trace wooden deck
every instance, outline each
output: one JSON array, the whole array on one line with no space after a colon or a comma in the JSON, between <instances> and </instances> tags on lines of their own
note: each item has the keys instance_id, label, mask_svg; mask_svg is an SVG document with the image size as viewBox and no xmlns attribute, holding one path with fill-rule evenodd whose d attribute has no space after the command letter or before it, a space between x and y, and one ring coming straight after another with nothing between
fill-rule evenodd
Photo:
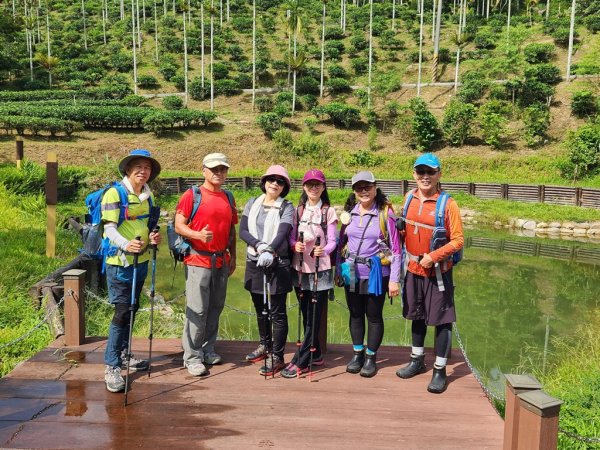
<instances>
[{"instance_id":1,"label":"wooden deck","mask_svg":"<svg viewBox=\"0 0 600 450\"><path fill-rule=\"evenodd\" d=\"M411 380L401 380L395 376L396 369L408 360L409 348L383 347L378 354L379 374L371 379L345 373L345 365L351 354L350 345L330 345L325 366L315 373L311 384L306 376L289 380L278 376L266 380L258 374L258 365L244 363L241 358L254 347L255 343L219 341L216 349L225 358L222 365L212 367L209 376L200 378L190 376L182 366L182 353L179 339L154 340L152 373L149 379L145 373L133 374L128 407L123 406L123 394L112 394L106 391L103 380L103 355L105 340L89 338L87 344L66 350L59 340L0 380L0 448L143 449L246 449L251 448L322 449L498 449L502 447L503 422L490 405L464 361L456 355L449 365L449 388L442 396L426 392L432 370ZM148 340L136 339L133 346L137 357L147 355ZM287 361L296 347L288 344ZM433 356L426 359L429 368L433 365Z\"/></svg>"}]
</instances>

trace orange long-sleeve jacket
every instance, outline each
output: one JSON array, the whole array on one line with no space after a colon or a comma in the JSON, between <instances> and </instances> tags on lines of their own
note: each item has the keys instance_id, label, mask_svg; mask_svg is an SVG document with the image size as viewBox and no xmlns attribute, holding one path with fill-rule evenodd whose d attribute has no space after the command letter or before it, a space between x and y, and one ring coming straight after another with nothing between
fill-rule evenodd
<instances>
[{"instance_id":1,"label":"orange long-sleeve jacket","mask_svg":"<svg viewBox=\"0 0 600 450\"><path fill-rule=\"evenodd\" d=\"M452 267L452 261L447 258L464 246L464 239L462 222L458 205L451 197L447 200L444 221L448 239L448 243L434 251L430 252L430 243L432 235L432 230L418 225L423 224L435 227L435 214L436 202L440 194L436 194L431 198L422 201L416 189L412 192L413 198L409 205L406 217L408 220L403 237L408 252L412 255L419 256L428 252L434 262L442 262L441 267L443 273ZM430 277L434 275L433 268L425 269L415 261L409 260L408 270L417 275ZM408 222L416 222L417 224L412 224Z\"/></svg>"}]
</instances>

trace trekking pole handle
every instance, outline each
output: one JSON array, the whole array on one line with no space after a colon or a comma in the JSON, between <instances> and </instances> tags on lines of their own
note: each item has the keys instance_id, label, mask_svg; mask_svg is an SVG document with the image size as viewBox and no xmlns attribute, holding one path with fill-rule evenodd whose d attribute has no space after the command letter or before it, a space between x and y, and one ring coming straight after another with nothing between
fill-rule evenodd
<instances>
[{"instance_id":1,"label":"trekking pole handle","mask_svg":"<svg viewBox=\"0 0 600 450\"><path fill-rule=\"evenodd\" d=\"M133 262L134 266L137 266L138 262L139 254L139 252L135 252L133 255ZM141 240L141 236L137 236L136 235L135 240Z\"/></svg>"},{"instance_id":2,"label":"trekking pole handle","mask_svg":"<svg viewBox=\"0 0 600 450\"><path fill-rule=\"evenodd\" d=\"M151 231L151 233L159 233L160 231L160 226L156 225ZM155 253L157 249L157 245L156 244L152 244L152 246Z\"/></svg>"}]
</instances>

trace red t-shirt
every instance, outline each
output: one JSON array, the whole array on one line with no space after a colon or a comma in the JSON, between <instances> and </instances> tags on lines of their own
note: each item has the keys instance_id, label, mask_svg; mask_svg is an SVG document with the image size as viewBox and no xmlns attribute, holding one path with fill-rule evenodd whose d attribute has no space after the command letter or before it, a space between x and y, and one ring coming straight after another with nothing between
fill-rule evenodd
<instances>
[{"instance_id":1,"label":"red t-shirt","mask_svg":"<svg viewBox=\"0 0 600 450\"><path fill-rule=\"evenodd\" d=\"M200 186L202 196L200 205L189 227L195 231L201 231L207 224L209 230L213 231L213 238L208 244L196 239L189 240L196 251L224 252L228 247L229 238L231 226L238 223L237 209L232 209L226 194L222 191L214 192ZM191 216L193 205L193 193L190 188L181 197L176 208L176 212L181 214L187 218ZM185 264L207 268L211 268L211 256L191 254L184 258ZM218 257L216 267L222 267L223 259ZM226 253L227 263L231 257Z\"/></svg>"}]
</instances>

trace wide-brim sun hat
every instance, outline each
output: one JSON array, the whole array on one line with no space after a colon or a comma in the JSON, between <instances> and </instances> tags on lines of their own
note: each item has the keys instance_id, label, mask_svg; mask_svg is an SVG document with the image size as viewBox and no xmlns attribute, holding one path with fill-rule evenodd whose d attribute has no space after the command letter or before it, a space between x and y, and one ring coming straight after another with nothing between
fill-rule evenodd
<instances>
[{"instance_id":1,"label":"wide-brim sun hat","mask_svg":"<svg viewBox=\"0 0 600 450\"><path fill-rule=\"evenodd\" d=\"M267 178L272 176L276 176L284 179L286 185L285 185L281 195L281 197L285 197L289 191L291 187L291 182L287 170L283 166L279 165L271 165L267 170L261 178L260 188L264 192L266 192L265 183Z\"/></svg>"},{"instance_id":2,"label":"wide-brim sun hat","mask_svg":"<svg viewBox=\"0 0 600 450\"><path fill-rule=\"evenodd\" d=\"M317 181L326 184L326 179L324 174L321 170L315 169L311 169L305 173L302 182L303 185L308 182L311 181Z\"/></svg>"},{"instance_id":3,"label":"wide-brim sun hat","mask_svg":"<svg viewBox=\"0 0 600 450\"><path fill-rule=\"evenodd\" d=\"M148 182L150 182L156 178L160 174L161 170L161 166L159 162L151 156L150 150L142 149L134 149L125 157L120 161L118 167L119 171L122 176L127 176L126 170L129 163L133 160L139 158L147 159L151 164L151 173Z\"/></svg>"},{"instance_id":4,"label":"wide-brim sun hat","mask_svg":"<svg viewBox=\"0 0 600 450\"><path fill-rule=\"evenodd\" d=\"M438 157L432 153L425 153L417 158L413 166L415 168L418 166L426 166L435 169L441 169L441 163Z\"/></svg>"},{"instance_id":5,"label":"wide-brim sun hat","mask_svg":"<svg viewBox=\"0 0 600 450\"><path fill-rule=\"evenodd\" d=\"M369 171L361 171L352 177L351 183L353 188L357 183L362 181L365 182L371 183L375 183L376 181L375 177L373 173Z\"/></svg>"}]
</instances>

